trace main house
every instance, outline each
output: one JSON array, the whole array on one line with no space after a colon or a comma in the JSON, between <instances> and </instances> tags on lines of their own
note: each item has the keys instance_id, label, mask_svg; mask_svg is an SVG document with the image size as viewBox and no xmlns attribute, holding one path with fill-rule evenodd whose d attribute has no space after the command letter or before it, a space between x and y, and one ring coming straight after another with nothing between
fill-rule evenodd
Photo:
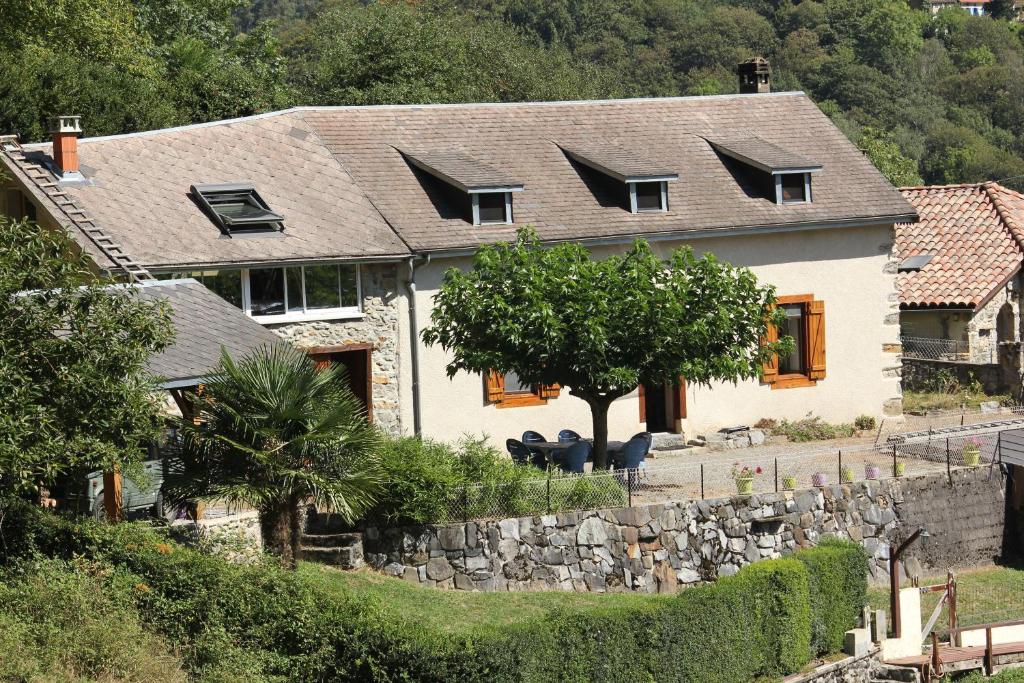
<instances>
[{"instance_id":1,"label":"main house","mask_svg":"<svg viewBox=\"0 0 1024 683\"><path fill-rule=\"evenodd\" d=\"M43 226L67 231L100 268L130 280L195 278L262 325L323 361L343 363L376 422L388 430L451 439L468 432L487 432L497 443L528 428L551 434L564 427L590 433L590 410L564 388L523 386L515 377L445 376L446 353L418 341L446 268L467 268L477 246L512 239L518 227L533 225L544 242L582 241L599 257L623 249L642 236L662 255L683 244L753 270L760 280L776 286L797 350L768 367L763 380L701 387L684 384L644 387L614 403L609 418L612 439L646 430L697 433L766 418L798 418L811 411L831 421L900 412L899 324L891 256L894 223L917 220L913 209L803 93L765 93L767 77L751 72L749 93L727 96L545 103L295 108L251 117L126 135L78 139L79 123L73 116L58 120L52 143L19 145L12 135L0 139L0 160L7 171L3 209L12 216L31 215Z\"/></svg>"}]
</instances>

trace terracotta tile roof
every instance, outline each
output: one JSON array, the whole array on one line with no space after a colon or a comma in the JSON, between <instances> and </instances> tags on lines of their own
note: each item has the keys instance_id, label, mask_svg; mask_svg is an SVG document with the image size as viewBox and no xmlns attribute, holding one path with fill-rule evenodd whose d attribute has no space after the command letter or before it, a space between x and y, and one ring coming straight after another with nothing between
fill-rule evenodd
<instances>
[{"instance_id":1,"label":"terracotta tile roof","mask_svg":"<svg viewBox=\"0 0 1024 683\"><path fill-rule=\"evenodd\" d=\"M121 136L80 140L78 154L90 184L61 186L68 196L140 263L154 270L210 265L336 258L398 258L415 251L461 250L512 237L517 226L532 224L544 240L578 240L749 229L895 222L915 216L907 203L804 93L549 103L298 108L249 118ZM472 226L457 198L405 159L399 150L453 150L527 186L514 199L515 226ZM670 184L669 212L634 215L623 209L619 189L595 182L558 144L599 140L631 152L644 163L674 169L680 180ZM812 159L824 168L814 175L813 203L776 205L731 161L719 156L706 139L754 139L798 157ZM281 237L226 239L187 195L191 184L251 181L273 210L284 215L285 231ZM49 144L25 146L49 155Z\"/></svg>"},{"instance_id":2,"label":"terracotta tile roof","mask_svg":"<svg viewBox=\"0 0 1024 683\"><path fill-rule=\"evenodd\" d=\"M981 184L903 188L902 193L918 212L920 220L914 223L897 224L894 251L900 261L914 255L931 254L934 258L919 271L897 273L897 284L901 308L937 307L981 307L1020 269L1024 251L1024 196L994 183Z\"/></svg>"}]
</instances>

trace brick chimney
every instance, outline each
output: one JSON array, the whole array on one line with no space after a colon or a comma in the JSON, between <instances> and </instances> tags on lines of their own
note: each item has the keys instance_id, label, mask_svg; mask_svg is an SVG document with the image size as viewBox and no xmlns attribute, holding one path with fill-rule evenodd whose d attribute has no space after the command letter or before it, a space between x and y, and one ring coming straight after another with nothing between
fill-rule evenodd
<instances>
[{"instance_id":1,"label":"brick chimney","mask_svg":"<svg viewBox=\"0 0 1024 683\"><path fill-rule=\"evenodd\" d=\"M82 180L83 177L80 172L77 145L77 137L81 132L79 116L59 116L54 118L51 130L53 134L53 157L55 170L62 180Z\"/></svg>"},{"instance_id":2,"label":"brick chimney","mask_svg":"<svg viewBox=\"0 0 1024 683\"><path fill-rule=\"evenodd\" d=\"M737 72L739 79L739 92L746 94L771 93L771 70L769 61L765 58L759 56L740 63L737 67Z\"/></svg>"}]
</instances>

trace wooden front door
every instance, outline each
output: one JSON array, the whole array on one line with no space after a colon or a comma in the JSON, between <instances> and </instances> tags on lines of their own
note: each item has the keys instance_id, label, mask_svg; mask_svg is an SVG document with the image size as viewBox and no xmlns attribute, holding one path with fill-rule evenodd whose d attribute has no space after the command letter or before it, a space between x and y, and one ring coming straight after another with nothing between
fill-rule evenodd
<instances>
[{"instance_id":1,"label":"wooden front door","mask_svg":"<svg viewBox=\"0 0 1024 683\"><path fill-rule=\"evenodd\" d=\"M640 421L646 423L646 431L654 433L665 432L676 433L680 432L680 421L686 417L686 387L685 378L680 377L679 381L673 385L660 385L656 386L640 385L639 390L639 400Z\"/></svg>"},{"instance_id":2,"label":"wooden front door","mask_svg":"<svg viewBox=\"0 0 1024 683\"><path fill-rule=\"evenodd\" d=\"M373 402L372 389L372 346L368 344L361 344L333 347L317 347L309 350L310 355L320 368L336 363L344 366L350 389L363 405L366 411L367 417L371 422L373 418L372 411Z\"/></svg>"}]
</instances>

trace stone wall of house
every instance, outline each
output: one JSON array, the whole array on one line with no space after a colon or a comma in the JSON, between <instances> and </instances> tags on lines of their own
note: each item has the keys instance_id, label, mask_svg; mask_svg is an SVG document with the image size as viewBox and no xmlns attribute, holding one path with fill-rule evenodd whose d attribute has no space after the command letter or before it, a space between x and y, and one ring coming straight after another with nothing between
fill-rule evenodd
<instances>
[{"instance_id":1,"label":"stone wall of house","mask_svg":"<svg viewBox=\"0 0 1024 683\"><path fill-rule=\"evenodd\" d=\"M972 315L968 323L968 338L970 362L981 364L999 364L999 342L1017 341L1020 337L1020 301L1019 297L1004 290ZM1008 304L1012 311L1011 336L1007 339L1001 339L998 333L998 319L999 313L1004 304Z\"/></svg>"},{"instance_id":2,"label":"stone wall of house","mask_svg":"<svg viewBox=\"0 0 1024 683\"><path fill-rule=\"evenodd\" d=\"M776 558L831 535L860 542L872 557L872 579L886 581L889 548L923 523L932 535L907 552L909 574L923 573L918 557L937 569L992 560L1002 553L1004 518L1004 481L998 468L954 469L951 483L945 473L797 491L697 501L675 502L612 510L573 512L440 526L365 530L364 547L367 563L383 572L426 586L464 590L500 591L532 590L674 592L677 588L737 573L742 566L767 558Z\"/></svg>"},{"instance_id":3,"label":"stone wall of house","mask_svg":"<svg viewBox=\"0 0 1024 683\"><path fill-rule=\"evenodd\" d=\"M894 241L888 241L878 246L879 253L888 254L889 258L883 268L883 277L889 281L885 302L884 333L881 351L885 360L882 373L883 380L902 376L902 347L900 341L901 334L899 300L896 282L899 262L894 251ZM902 415L902 384L896 386L899 394L887 398L883 403L882 409L884 417L897 417Z\"/></svg>"},{"instance_id":4,"label":"stone wall of house","mask_svg":"<svg viewBox=\"0 0 1024 683\"><path fill-rule=\"evenodd\" d=\"M392 433L400 433L402 429L399 405L399 360L400 308L397 293L401 287L396 264L364 265L360 267L363 315L360 319L291 323L268 326L271 330L301 349L326 346L341 346L353 344L372 344L372 403L374 423Z\"/></svg>"}]
</instances>

